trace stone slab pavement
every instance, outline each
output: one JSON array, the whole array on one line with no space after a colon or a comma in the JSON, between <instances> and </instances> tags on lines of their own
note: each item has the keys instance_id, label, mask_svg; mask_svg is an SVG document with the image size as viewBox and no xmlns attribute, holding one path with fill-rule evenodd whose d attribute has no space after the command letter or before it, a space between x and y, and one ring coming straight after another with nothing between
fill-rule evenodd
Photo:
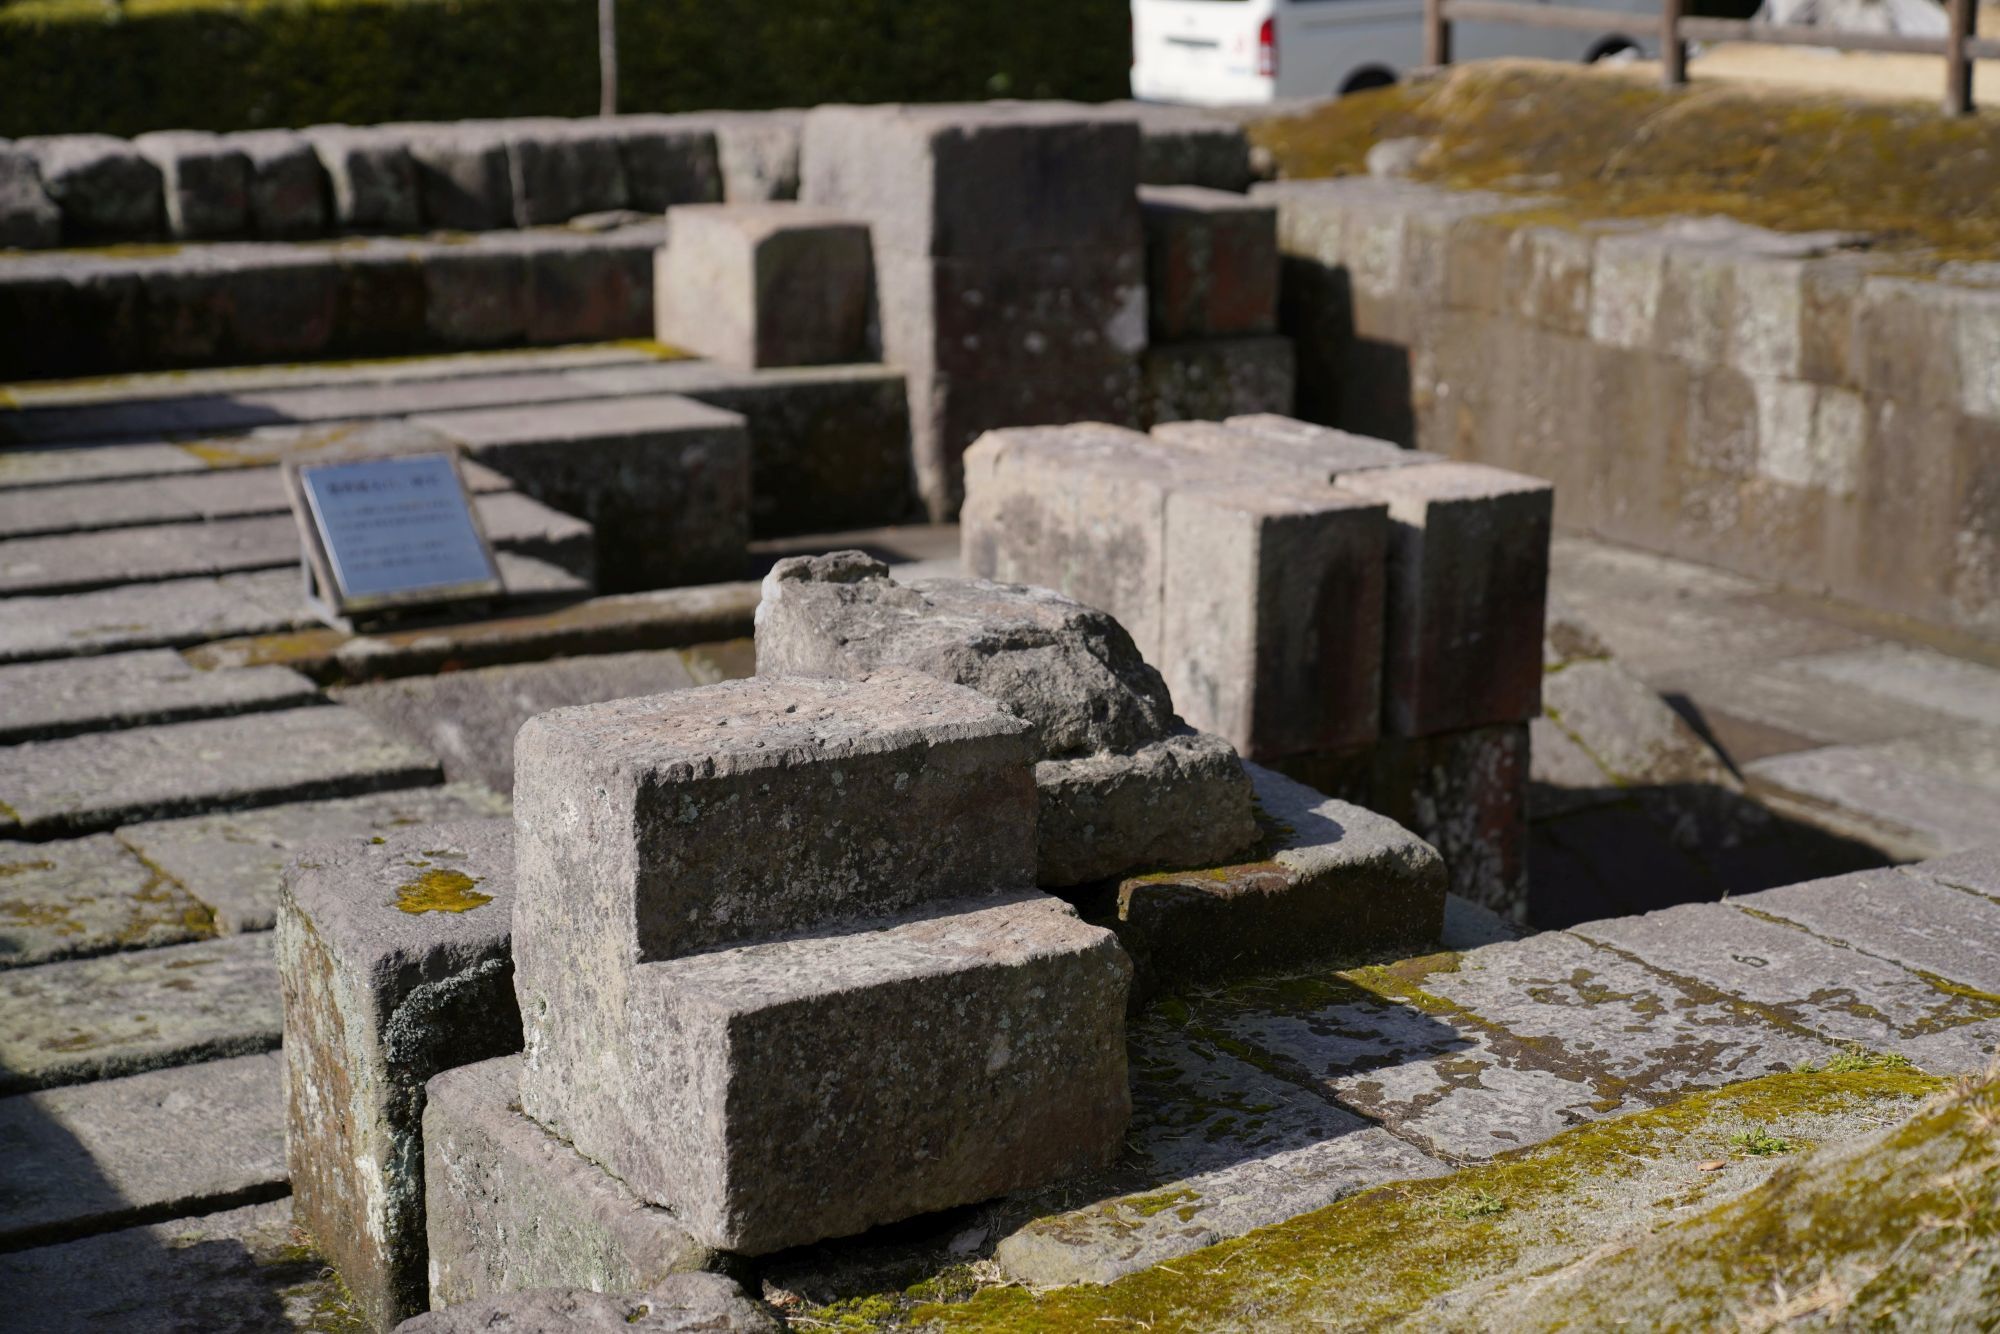
<instances>
[{"instance_id":1,"label":"stone slab pavement","mask_svg":"<svg viewBox=\"0 0 2000 1334\"><path fill-rule=\"evenodd\" d=\"M0 720L0 745L144 725L303 706L320 702L319 687L302 675L283 667L255 667L232 671L199 671L176 652L163 649L0 667L0 698L8 701L8 715Z\"/></svg>"},{"instance_id":2,"label":"stone slab pavement","mask_svg":"<svg viewBox=\"0 0 2000 1334\"><path fill-rule=\"evenodd\" d=\"M149 864L107 833L77 839L38 843L0 842L0 968L10 968L133 949L142 949L205 938L214 932L208 909L155 865Z\"/></svg>"}]
</instances>

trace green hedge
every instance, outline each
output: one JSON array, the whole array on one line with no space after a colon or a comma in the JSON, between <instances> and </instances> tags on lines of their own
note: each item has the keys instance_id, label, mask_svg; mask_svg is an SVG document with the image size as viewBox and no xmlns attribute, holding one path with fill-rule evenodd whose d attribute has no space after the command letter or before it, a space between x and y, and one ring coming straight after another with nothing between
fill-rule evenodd
<instances>
[{"instance_id":1,"label":"green hedge","mask_svg":"<svg viewBox=\"0 0 2000 1334\"><path fill-rule=\"evenodd\" d=\"M595 112L597 102L595 0L138 0L120 7L93 0L25 0L0 9L0 136L92 130L127 135L158 128L238 128ZM622 111L663 111L810 105L828 101L952 100L1004 95L1105 99L1126 95L1129 40L1126 0L618 0Z\"/></svg>"}]
</instances>

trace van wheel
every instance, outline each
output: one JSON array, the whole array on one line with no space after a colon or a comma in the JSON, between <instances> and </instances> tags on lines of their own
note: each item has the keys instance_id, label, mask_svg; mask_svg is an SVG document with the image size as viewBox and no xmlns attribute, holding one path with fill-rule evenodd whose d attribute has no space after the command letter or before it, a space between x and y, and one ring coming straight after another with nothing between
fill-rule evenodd
<instances>
[{"instance_id":1,"label":"van wheel","mask_svg":"<svg viewBox=\"0 0 2000 1334\"><path fill-rule=\"evenodd\" d=\"M1393 73L1378 67L1370 67L1357 72L1348 78L1340 90L1341 96L1395 85L1397 81Z\"/></svg>"},{"instance_id":2,"label":"van wheel","mask_svg":"<svg viewBox=\"0 0 2000 1334\"><path fill-rule=\"evenodd\" d=\"M1639 54L1639 47L1631 39L1620 36L1602 38L1590 49L1584 59L1584 63L1593 64L1627 52Z\"/></svg>"}]
</instances>

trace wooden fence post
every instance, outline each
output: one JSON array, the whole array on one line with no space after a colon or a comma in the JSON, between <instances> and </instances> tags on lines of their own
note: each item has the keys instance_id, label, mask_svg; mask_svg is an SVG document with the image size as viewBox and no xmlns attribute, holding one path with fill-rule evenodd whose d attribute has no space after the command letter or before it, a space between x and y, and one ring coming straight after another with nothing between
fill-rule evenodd
<instances>
[{"instance_id":1,"label":"wooden fence post","mask_svg":"<svg viewBox=\"0 0 2000 1334\"><path fill-rule=\"evenodd\" d=\"M1955 116L1969 115L1973 108L1973 84L1974 64L1967 54L1967 41L1973 34L1977 20L1975 0L1949 0L1948 9L1949 26L1945 54L1946 83L1943 103L1945 114Z\"/></svg>"},{"instance_id":2,"label":"wooden fence post","mask_svg":"<svg viewBox=\"0 0 2000 1334\"><path fill-rule=\"evenodd\" d=\"M1448 65L1451 61L1451 34L1450 25L1444 13L1444 0L1424 0L1424 63L1431 68Z\"/></svg>"},{"instance_id":3,"label":"wooden fence post","mask_svg":"<svg viewBox=\"0 0 2000 1334\"><path fill-rule=\"evenodd\" d=\"M1680 35L1680 22L1683 14L1684 0L1662 0L1660 48L1664 84L1669 88L1683 86L1687 81L1687 45Z\"/></svg>"}]
</instances>

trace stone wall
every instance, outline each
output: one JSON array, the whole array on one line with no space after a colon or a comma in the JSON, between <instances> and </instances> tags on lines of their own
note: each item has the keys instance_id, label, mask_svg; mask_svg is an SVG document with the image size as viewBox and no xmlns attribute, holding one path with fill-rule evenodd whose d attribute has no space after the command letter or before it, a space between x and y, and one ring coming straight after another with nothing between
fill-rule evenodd
<instances>
[{"instance_id":1,"label":"stone wall","mask_svg":"<svg viewBox=\"0 0 2000 1334\"><path fill-rule=\"evenodd\" d=\"M1550 222L1533 200L1368 177L1259 186L1259 196L1278 203L1285 264L1284 327L1299 343L1301 415L1458 457L1519 469L1556 481L1559 523L1982 637L2000 636L2000 384L1992 354L2000 344L2000 269L1966 264L1921 272L1908 257L1869 254L1860 238L1830 233L1782 235L1719 219L1600 223Z\"/></svg>"}]
</instances>

